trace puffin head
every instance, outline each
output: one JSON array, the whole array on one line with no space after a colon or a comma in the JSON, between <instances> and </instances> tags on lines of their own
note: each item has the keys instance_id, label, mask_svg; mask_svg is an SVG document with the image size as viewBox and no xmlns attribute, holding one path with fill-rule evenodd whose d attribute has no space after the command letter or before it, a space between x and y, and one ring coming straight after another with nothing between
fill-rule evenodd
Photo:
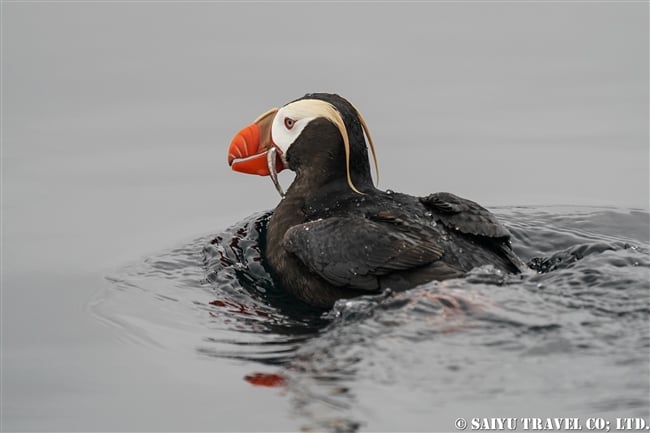
<instances>
[{"instance_id":1,"label":"puffin head","mask_svg":"<svg viewBox=\"0 0 650 433\"><path fill-rule=\"evenodd\" d=\"M349 101L335 94L319 93L312 93L278 108L271 109L262 114L251 124L239 131L231 141L228 151L228 163L234 171L271 177L282 195L282 192L277 182L276 173L284 169L294 170L298 176L309 173L313 175L323 177L340 175L345 177L350 188L361 195L359 188L372 181L364 132L368 140L377 174L377 161L373 142L364 119L358 111Z\"/></svg>"}]
</instances>

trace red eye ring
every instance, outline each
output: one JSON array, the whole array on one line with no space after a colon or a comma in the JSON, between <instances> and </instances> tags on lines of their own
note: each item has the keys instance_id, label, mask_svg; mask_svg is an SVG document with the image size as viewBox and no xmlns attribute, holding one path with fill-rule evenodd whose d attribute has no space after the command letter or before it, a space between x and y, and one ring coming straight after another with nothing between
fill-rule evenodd
<instances>
[{"instance_id":1,"label":"red eye ring","mask_svg":"<svg viewBox=\"0 0 650 433\"><path fill-rule=\"evenodd\" d=\"M295 120L288 117L285 117L284 120L284 124L287 129L291 130L295 124Z\"/></svg>"}]
</instances>

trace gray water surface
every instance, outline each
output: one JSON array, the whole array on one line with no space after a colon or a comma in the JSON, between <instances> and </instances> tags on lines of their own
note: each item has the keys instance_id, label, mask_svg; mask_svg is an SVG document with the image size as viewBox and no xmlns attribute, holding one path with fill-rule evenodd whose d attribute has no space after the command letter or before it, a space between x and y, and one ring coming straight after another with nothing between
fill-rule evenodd
<instances>
[{"instance_id":1,"label":"gray water surface","mask_svg":"<svg viewBox=\"0 0 650 433\"><path fill-rule=\"evenodd\" d=\"M336 92L352 100L367 120L378 149L382 187L422 195L434 191L450 191L490 207L500 207L514 225L516 206L551 206L560 221L573 220L557 205L606 207L624 215L635 209L648 213L649 206L648 91L648 3L379 3L371 4L43 2L2 4L2 431L179 430L286 431L315 425L308 412L296 412L297 400L328 420L325 409L365 430L452 429L453 416L432 418L430 407L443 401L412 385L424 368L414 354L434 348L399 340L381 351L413 351L413 358L396 360L393 370L370 370L369 380L406 366L413 377L392 376L374 387L358 386L350 412L291 391L253 387L243 378L265 368L249 361L210 356L215 346L200 352L204 308L173 308L174 301L157 299L150 276L129 273L158 256L173 257L172 281L197 282L206 277L185 262L178 262L186 248L195 248L199 262L205 240L255 213L275 207L278 198L269 180L230 172L225 162L226 148L233 134L265 110L314 91ZM555 415L539 402L589 395L591 387L570 391L559 384L551 390L528 393L519 403L532 416ZM601 218L588 232L647 243L642 226ZM446 399L465 416L500 416L495 407L458 389ZM621 408L603 403L608 416L642 413L637 404L643 388L633 388L628 405ZM166 297L209 304L214 293L199 287ZM606 359L600 367L616 378L642 371L639 384L647 383L647 372L623 365L613 369ZM323 391L309 383L310 377L295 375L297 389ZM518 397L496 382L502 405ZM454 359L472 356L463 346L450 348ZM491 351L488 365L497 365L507 358ZM367 362L375 349L361 346L359 355ZM315 342L298 345L307 355L315 350ZM125 281L133 291L116 295ZM535 384L549 377L527 374ZM592 413L576 407L566 415ZM500 288L498 300L507 300L508 292ZM215 339L233 339L230 330Z\"/></svg>"},{"instance_id":2,"label":"gray water surface","mask_svg":"<svg viewBox=\"0 0 650 433\"><path fill-rule=\"evenodd\" d=\"M122 329L136 341L166 349L183 351L251 368L242 379L254 386L278 388L291 407L285 415L295 420L302 430L348 431L367 430L449 430L451 420L461 417L489 416L496 411L508 415L563 416L587 420L594 417L639 417L645 419L650 402L649 383L642 379L650 376L650 261L647 229L650 217L646 212L591 208L498 208L499 216L513 233L517 253L539 272L508 276L488 266L476 269L465 278L425 284L403 293L388 293L339 302L327 313L301 305L274 284L263 263L264 235L268 214L255 215L214 236L203 237L120 270L110 277L113 286L98 297L92 308L100 317Z\"/></svg>"}]
</instances>

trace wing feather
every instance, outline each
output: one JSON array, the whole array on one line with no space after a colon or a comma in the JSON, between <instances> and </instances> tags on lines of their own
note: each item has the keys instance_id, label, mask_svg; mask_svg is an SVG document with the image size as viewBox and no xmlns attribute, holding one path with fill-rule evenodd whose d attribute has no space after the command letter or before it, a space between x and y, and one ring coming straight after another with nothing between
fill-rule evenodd
<instances>
[{"instance_id":1,"label":"wing feather","mask_svg":"<svg viewBox=\"0 0 650 433\"><path fill-rule=\"evenodd\" d=\"M496 218L492 213L475 202L462 198L450 193L439 192L420 198L421 203L430 210L435 212L440 222L450 229L457 230L463 233L491 238L505 238L509 239L510 235L508 231Z\"/></svg>"},{"instance_id":2,"label":"wing feather","mask_svg":"<svg viewBox=\"0 0 650 433\"><path fill-rule=\"evenodd\" d=\"M386 210L370 216L335 217L309 222L295 226L288 230L284 237L284 246L288 251L296 256L312 271L334 285L364 290L378 290L380 277L395 271L401 271L425 265L441 258L443 254L443 248L435 242L434 235L428 227L411 224Z\"/></svg>"}]
</instances>

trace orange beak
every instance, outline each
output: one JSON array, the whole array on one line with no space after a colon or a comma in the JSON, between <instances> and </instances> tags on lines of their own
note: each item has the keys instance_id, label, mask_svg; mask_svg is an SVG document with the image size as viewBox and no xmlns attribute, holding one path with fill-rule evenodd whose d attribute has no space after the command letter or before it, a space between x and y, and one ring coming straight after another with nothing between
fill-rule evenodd
<instances>
[{"instance_id":1,"label":"orange beak","mask_svg":"<svg viewBox=\"0 0 650 433\"><path fill-rule=\"evenodd\" d=\"M263 176L268 176L271 174L267 160L267 153L274 146L271 135L271 126L278 109L274 108L261 115L254 123L245 127L235 135L230 144L228 151L228 163L234 171L250 174L255 174ZM286 167L278 155L275 160L277 173Z\"/></svg>"}]
</instances>

